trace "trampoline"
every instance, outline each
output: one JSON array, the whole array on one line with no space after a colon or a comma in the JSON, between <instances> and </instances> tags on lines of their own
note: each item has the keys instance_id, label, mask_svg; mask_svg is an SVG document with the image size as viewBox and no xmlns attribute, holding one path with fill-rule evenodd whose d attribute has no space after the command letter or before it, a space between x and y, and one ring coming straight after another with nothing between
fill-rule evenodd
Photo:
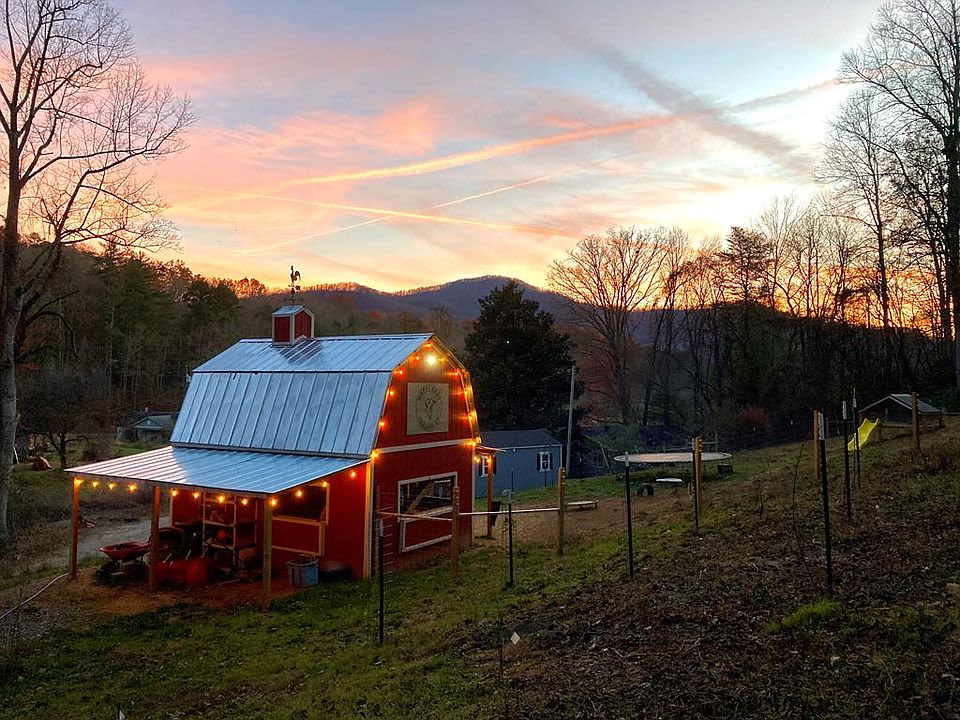
<instances>
[{"instance_id":1,"label":"trampoline","mask_svg":"<svg viewBox=\"0 0 960 720\"><path fill-rule=\"evenodd\" d=\"M621 463L638 464L681 464L693 462L693 452L684 452L644 453L622 455L616 456L614 460ZM715 462L728 460L732 457L730 453L722 452L701 452L701 462Z\"/></svg>"}]
</instances>

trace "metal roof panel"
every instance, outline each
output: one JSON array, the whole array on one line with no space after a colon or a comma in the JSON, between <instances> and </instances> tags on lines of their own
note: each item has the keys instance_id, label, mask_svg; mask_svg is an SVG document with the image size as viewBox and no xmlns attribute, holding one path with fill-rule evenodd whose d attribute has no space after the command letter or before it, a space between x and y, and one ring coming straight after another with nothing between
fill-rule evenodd
<instances>
[{"instance_id":1,"label":"metal roof panel","mask_svg":"<svg viewBox=\"0 0 960 720\"><path fill-rule=\"evenodd\" d=\"M324 457L227 450L169 447L73 468L68 471L75 476L87 479L124 482L161 483L180 486L189 486L219 491L266 495L282 492L361 464L366 461L355 458Z\"/></svg>"}]
</instances>

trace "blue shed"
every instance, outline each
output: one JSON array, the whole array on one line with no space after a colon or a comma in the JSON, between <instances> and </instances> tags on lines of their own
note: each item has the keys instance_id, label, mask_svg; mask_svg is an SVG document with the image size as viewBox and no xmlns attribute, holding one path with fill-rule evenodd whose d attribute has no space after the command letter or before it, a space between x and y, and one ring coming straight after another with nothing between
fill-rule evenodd
<instances>
[{"instance_id":1,"label":"blue shed","mask_svg":"<svg viewBox=\"0 0 960 720\"><path fill-rule=\"evenodd\" d=\"M543 429L527 430L485 431L480 433L484 447L498 450L494 466L494 497L498 497L503 490L510 489L517 491L556 485L559 470L562 465L562 444ZM487 466L484 462L480 467L476 484L476 497L486 497L487 487Z\"/></svg>"}]
</instances>

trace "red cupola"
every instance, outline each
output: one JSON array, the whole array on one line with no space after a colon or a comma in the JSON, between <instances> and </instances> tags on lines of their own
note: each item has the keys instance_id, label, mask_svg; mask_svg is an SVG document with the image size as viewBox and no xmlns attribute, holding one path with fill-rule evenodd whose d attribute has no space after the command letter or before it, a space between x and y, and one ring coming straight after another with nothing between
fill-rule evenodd
<instances>
[{"instance_id":1,"label":"red cupola","mask_svg":"<svg viewBox=\"0 0 960 720\"><path fill-rule=\"evenodd\" d=\"M304 338L314 338L314 316L311 311L302 305L291 305L282 307L275 311L272 316L272 340L275 345L291 345Z\"/></svg>"}]
</instances>

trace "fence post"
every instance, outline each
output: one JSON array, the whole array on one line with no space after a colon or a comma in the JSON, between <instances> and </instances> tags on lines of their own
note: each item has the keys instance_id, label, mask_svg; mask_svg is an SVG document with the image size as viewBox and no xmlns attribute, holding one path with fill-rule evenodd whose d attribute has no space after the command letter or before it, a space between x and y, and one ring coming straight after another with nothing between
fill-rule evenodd
<instances>
[{"instance_id":1,"label":"fence post","mask_svg":"<svg viewBox=\"0 0 960 720\"><path fill-rule=\"evenodd\" d=\"M631 498L632 492L629 467L629 454L625 453L624 462L625 471L624 478L626 506L627 539L628 553L628 572L630 577L634 577L634 561L633 538L632 513L632 502Z\"/></svg>"},{"instance_id":2,"label":"fence post","mask_svg":"<svg viewBox=\"0 0 960 720\"><path fill-rule=\"evenodd\" d=\"M453 579L458 581L459 577L460 532L459 531L460 510L459 506L460 492L460 487L455 485L452 490L452 524L451 547L451 570Z\"/></svg>"},{"instance_id":3,"label":"fence post","mask_svg":"<svg viewBox=\"0 0 960 720\"><path fill-rule=\"evenodd\" d=\"M494 456L481 456L487 473L486 490L486 507L488 514L486 518L487 534L488 539L493 537L493 531L494 519L492 514L493 502L492 498L494 486Z\"/></svg>"},{"instance_id":4,"label":"fence post","mask_svg":"<svg viewBox=\"0 0 960 720\"><path fill-rule=\"evenodd\" d=\"M826 454L824 417L822 413L817 412L819 431L819 460L821 489L823 500L824 526L824 536L826 561L827 591L828 597L833 597L834 581L833 574L830 523L829 489Z\"/></svg>"},{"instance_id":5,"label":"fence post","mask_svg":"<svg viewBox=\"0 0 960 720\"><path fill-rule=\"evenodd\" d=\"M558 474L558 543L557 552L561 557L564 553L565 511L565 495L566 473L565 468L560 468Z\"/></svg>"},{"instance_id":6,"label":"fence post","mask_svg":"<svg viewBox=\"0 0 960 720\"><path fill-rule=\"evenodd\" d=\"M847 402L845 399L842 404L843 449L844 463L844 490L845 494L846 514L849 521L852 516L851 478L850 473L849 443L848 422L848 411Z\"/></svg>"},{"instance_id":7,"label":"fence post","mask_svg":"<svg viewBox=\"0 0 960 720\"><path fill-rule=\"evenodd\" d=\"M862 488L861 475L861 447L860 449L858 406L855 387L852 396L852 413L854 421L854 427L855 473L858 490Z\"/></svg>"},{"instance_id":8,"label":"fence post","mask_svg":"<svg viewBox=\"0 0 960 720\"><path fill-rule=\"evenodd\" d=\"M512 508L513 502L512 491L508 491L504 493L507 497L508 515L507 522L508 520L508 578L507 587L512 588L514 585L514 561L513 538L513 515Z\"/></svg>"},{"instance_id":9,"label":"fence post","mask_svg":"<svg viewBox=\"0 0 960 720\"><path fill-rule=\"evenodd\" d=\"M916 392L912 392L912 419L913 437L915 450L920 451L920 428L918 402L918 397Z\"/></svg>"},{"instance_id":10,"label":"fence post","mask_svg":"<svg viewBox=\"0 0 960 720\"><path fill-rule=\"evenodd\" d=\"M80 511L79 507L80 495L80 487L83 481L79 478L74 478L71 509L71 538L69 564L69 580L73 581L77 580L78 574L78 553Z\"/></svg>"},{"instance_id":11,"label":"fence post","mask_svg":"<svg viewBox=\"0 0 960 720\"><path fill-rule=\"evenodd\" d=\"M384 521L382 517L378 520L377 538L378 536L377 547L378 594L379 596L378 639L378 644L383 645L384 641L385 611L385 588L384 557Z\"/></svg>"},{"instance_id":12,"label":"fence post","mask_svg":"<svg viewBox=\"0 0 960 720\"><path fill-rule=\"evenodd\" d=\"M813 432L812 436L814 452L812 454L813 459L814 475L816 480L820 481L820 462L819 451L817 450L818 444L818 439L820 435L820 412L814 409L813 414Z\"/></svg>"},{"instance_id":13,"label":"fence post","mask_svg":"<svg viewBox=\"0 0 960 720\"><path fill-rule=\"evenodd\" d=\"M692 442L693 448L693 456L694 486L693 490L694 508L695 529L698 535L700 534L700 515L702 503L701 485L702 477L702 438L698 436L694 438Z\"/></svg>"}]
</instances>

